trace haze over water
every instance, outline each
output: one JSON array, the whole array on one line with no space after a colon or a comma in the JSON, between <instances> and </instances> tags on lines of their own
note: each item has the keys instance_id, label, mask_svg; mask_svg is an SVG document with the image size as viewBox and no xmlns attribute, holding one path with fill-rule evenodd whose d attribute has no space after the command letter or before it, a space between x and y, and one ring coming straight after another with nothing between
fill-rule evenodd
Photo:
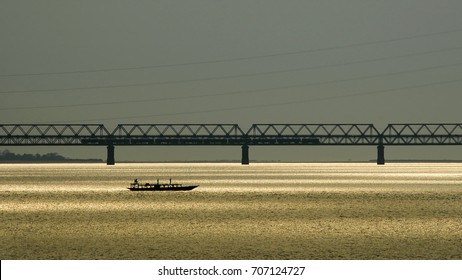
<instances>
[{"instance_id":1,"label":"haze over water","mask_svg":"<svg viewBox=\"0 0 462 280\"><path fill-rule=\"evenodd\" d=\"M156 164L119 164L112 166L97 164L0 164L0 259L462 259L462 164L449 163L388 164L382 167L371 163L322 163L317 164L289 163L268 164L256 163L246 166L234 163L160 163ZM171 178L174 183L199 184L199 188L188 192L129 192L126 187L136 178L144 182L167 182Z\"/></svg>"}]
</instances>

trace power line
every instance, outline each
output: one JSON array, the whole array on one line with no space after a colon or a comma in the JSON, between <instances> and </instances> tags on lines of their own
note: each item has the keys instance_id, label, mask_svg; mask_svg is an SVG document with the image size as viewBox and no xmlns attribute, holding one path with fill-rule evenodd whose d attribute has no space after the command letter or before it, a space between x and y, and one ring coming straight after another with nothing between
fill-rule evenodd
<instances>
[{"instance_id":1,"label":"power line","mask_svg":"<svg viewBox=\"0 0 462 280\"><path fill-rule=\"evenodd\" d=\"M173 116L220 112L227 111L232 111L249 109L262 108L274 107L292 105L314 102L326 101L330 100L352 98L356 97L373 95L390 92L394 92L413 89L422 88L439 85L444 85L449 84L458 83L462 82L462 79L455 79L453 80L441 81L417 85L403 87L391 89L386 89L364 92L354 93L340 96L322 97L298 100L294 101L282 102L266 104L242 106L237 107L233 107L214 109L196 111L180 112L170 113L154 114L140 115L121 117L91 119L59 121L59 123L76 122L99 121L103 121L125 119L133 119L155 117Z\"/></svg>"},{"instance_id":2,"label":"power line","mask_svg":"<svg viewBox=\"0 0 462 280\"><path fill-rule=\"evenodd\" d=\"M413 73L445 68L458 66L462 65L462 61L458 63L455 63L408 70L396 72L363 76L353 78L345 79L330 80L321 82L317 82L300 84L278 87L266 88L262 89L239 91L235 91L217 94L206 94L191 96L158 98L135 100L116 101L93 103L76 104L66 105L52 105L40 106L8 107L0 108L0 110L12 110L35 109L67 108L72 107L97 106L108 105L154 102L165 101L170 101L188 99L194 99L208 97L212 97L258 93L277 90L300 88L312 86L317 86L345 82L355 81L374 78L378 78L397 75Z\"/></svg>"},{"instance_id":3,"label":"power line","mask_svg":"<svg viewBox=\"0 0 462 280\"><path fill-rule=\"evenodd\" d=\"M346 79L331 80L320 82L308 83L262 89L243 91L238 91L216 94L205 94L192 96L174 97L155 98L149 99L133 100L117 101L85 103L80 104L58 105L34 106L6 107L0 108L0 111L17 110L43 109L62 108L97 106L107 105L128 104L152 102L167 101L202 98L207 97L214 97L232 95L252 94L277 90L299 88L331 84L343 82L347 82L368 79L385 77L426 71L445 68L458 66L462 65L462 61L458 63L455 63L428 67L381 74L369 75Z\"/></svg>"},{"instance_id":4,"label":"power line","mask_svg":"<svg viewBox=\"0 0 462 280\"><path fill-rule=\"evenodd\" d=\"M258 55L223 59L207 60L191 62L164 64L145 66L130 67L108 68L89 70L60 71L54 72L28 73L5 74L1 74L0 77L10 77L33 76L58 75L92 73L118 71L137 70L163 68L209 64L213 64L227 62L232 62L253 60L276 57L311 53L318 52L335 50L355 47L375 45L413 39L429 37L460 32L462 31L462 29L453 29L444 31L408 36L400 37L389 39L347 44L343 45L328 47L296 51L273 53L274 54Z\"/></svg>"},{"instance_id":5,"label":"power line","mask_svg":"<svg viewBox=\"0 0 462 280\"><path fill-rule=\"evenodd\" d=\"M458 50L462 49L462 46L455 47L422 52L405 54L393 56L389 56L378 58L361 60L350 62L304 67L281 70L269 71L256 73L221 76L210 77L206 78L191 79L155 82L112 85L93 86L85 87L62 88L40 89L9 91L0 91L0 94L15 94L22 93L20 94L33 93L52 93L68 91L85 90L106 89L147 86L176 84L207 81L242 78L261 76L285 73L306 71L311 70L316 70L326 68L344 66L382 61L392 59L398 59L444 52Z\"/></svg>"}]
</instances>

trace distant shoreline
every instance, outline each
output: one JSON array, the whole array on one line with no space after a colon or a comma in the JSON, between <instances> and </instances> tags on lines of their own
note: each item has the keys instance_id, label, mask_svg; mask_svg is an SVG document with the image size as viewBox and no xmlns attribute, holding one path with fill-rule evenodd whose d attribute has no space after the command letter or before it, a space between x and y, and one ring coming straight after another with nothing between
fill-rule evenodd
<instances>
[{"instance_id":1,"label":"distant shoreline","mask_svg":"<svg viewBox=\"0 0 462 280\"><path fill-rule=\"evenodd\" d=\"M101 159L70 159L68 158L64 160L51 160L47 161L33 160L11 160L7 161L0 159L0 164L37 164L68 163L107 163ZM164 164L173 163L233 163L240 164L240 161L180 161L176 160L168 161L125 161L121 160L116 162L116 164L131 163L138 164L147 163L166 163ZM363 161L297 161L260 161L256 160L249 163L280 163L282 164L287 163L375 163L375 160ZM389 160L385 163L451 163L462 163L462 160Z\"/></svg>"},{"instance_id":2,"label":"distant shoreline","mask_svg":"<svg viewBox=\"0 0 462 280\"><path fill-rule=\"evenodd\" d=\"M241 160L199 160L181 161L177 160L155 161L132 161L120 160L115 162L118 163L241 163ZM375 163L377 160L371 160L345 161L347 160L341 161L342 160L336 161L335 160L329 161L290 161L268 160L254 160L249 163ZM462 160L387 160L386 163L462 163Z\"/></svg>"},{"instance_id":3,"label":"distant shoreline","mask_svg":"<svg viewBox=\"0 0 462 280\"><path fill-rule=\"evenodd\" d=\"M67 163L107 163L101 159L73 159L67 158L63 160L6 160L0 159L0 164L36 164ZM120 160L116 162L116 164L131 163L138 164L147 163L163 163L167 164L170 163L233 163L240 164L240 161L225 161L227 160L219 161L181 161L177 160L165 161L128 161ZM255 160L250 162L250 164L255 163L282 163L280 164L289 163L355 163L375 163L375 160L353 161L263 161ZM387 160L386 163L452 163L462 163L462 160Z\"/></svg>"},{"instance_id":4,"label":"distant shoreline","mask_svg":"<svg viewBox=\"0 0 462 280\"><path fill-rule=\"evenodd\" d=\"M41 164L41 163L45 164L52 163L106 163L102 160L92 159L66 159L68 160L58 161L19 161L21 160L15 161L8 161L0 160L0 164L19 164L32 163L30 164L36 163Z\"/></svg>"},{"instance_id":5,"label":"distant shoreline","mask_svg":"<svg viewBox=\"0 0 462 280\"><path fill-rule=\"evenodd\" d=\"M48 153L43 155L39 154L16 154L6 150L0 152L0 164L31 163L105 163L105 161L101 159L79 159L67 158L56 153ZM240 160L175 160L153 161L142 161L118 160L117 163L240 163ZM251 163L376 163L375 158L370 160L356 160L358 161L348 160L330 161L328 160L324 161L320 160L314 161L292 161L270 160L252 160ZM394 159L390 159L385 161L388 163L462 163L462 160L450 160L412 159L406 160Z\"/></svg>"},{"instance_id":6,"label":"distant shoreline","mask_svg":"<svg viewBox=\"0 0 462 280\"><path fill-rule=\"evenodd\" d=\"M43 155L39 154L16 154L6 150L0 152L0 163L4 163L8 164L13 163L104 163L103 159L77 159L67 158L56 153L48 153Z\"/></svg>"}]
</instances>

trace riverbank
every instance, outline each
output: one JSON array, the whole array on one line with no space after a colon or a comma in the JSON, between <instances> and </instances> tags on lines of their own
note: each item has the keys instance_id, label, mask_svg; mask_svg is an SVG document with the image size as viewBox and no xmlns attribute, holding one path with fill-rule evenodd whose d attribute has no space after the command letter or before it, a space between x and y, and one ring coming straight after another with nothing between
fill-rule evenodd
<instances>
[{"instance_id":1,"label":"riverbank","mask_svg":"<svg viewBox=\"0 0 462 280\"><path fill-rule=\"evenodd\" d=\"M13 153L8 150L0 151L0 163L7 163L5 164L14 163L101 163L104 161L101 159L74 159L65 157L56 153L38 154L19 154Z\"/></svg>"}]
</instances>

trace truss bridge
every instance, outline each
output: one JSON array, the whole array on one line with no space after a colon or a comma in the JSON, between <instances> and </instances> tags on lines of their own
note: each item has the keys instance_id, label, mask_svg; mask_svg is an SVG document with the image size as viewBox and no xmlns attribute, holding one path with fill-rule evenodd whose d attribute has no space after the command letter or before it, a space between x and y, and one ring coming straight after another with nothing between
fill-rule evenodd
<instances>
[{"instance_id":1,"label":"truss bridge","mask_svg":"<svg viewBox=\"0 0 462 280\"><path fill-rule=\"evenodd\" d=\"M243 130L238 124L119 124L112 131L101 124L0 124L0 146L107 146L107 165L115 165L115 146L172 145L225 145L241 146L242 150L241 164L249 164L249 146L305 145L348 146L377 146L377 164L385 164L384 146L407 145L462 145L462 124L452 123L443 123L439 124L389 124L383 131L379 131L373 124L254 124L247 130Z\"/></svg>"}]
</instances>

